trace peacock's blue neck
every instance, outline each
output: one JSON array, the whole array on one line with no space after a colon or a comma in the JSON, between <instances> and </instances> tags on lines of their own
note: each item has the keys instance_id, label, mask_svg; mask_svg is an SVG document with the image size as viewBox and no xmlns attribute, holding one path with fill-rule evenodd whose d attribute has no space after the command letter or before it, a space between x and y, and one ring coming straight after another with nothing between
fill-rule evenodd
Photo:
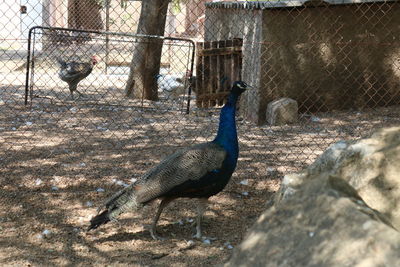
<instances>
[{"instance_id":1,"label":"peacock's blue neck","mask_svg":"<svg viewBox=\"0 0 400 267\"><path fill-rule=\"evenodd\" d=\"M238 155L238 143L236 125L235 121L236 105L238 98L238 94L230 94L228 101L221 110L220 114L220 118L218 132L216 138L212 141L222 146L228 153L228 157L227 159L233 168L236 166Z\"/></svg>"}]
</instances>

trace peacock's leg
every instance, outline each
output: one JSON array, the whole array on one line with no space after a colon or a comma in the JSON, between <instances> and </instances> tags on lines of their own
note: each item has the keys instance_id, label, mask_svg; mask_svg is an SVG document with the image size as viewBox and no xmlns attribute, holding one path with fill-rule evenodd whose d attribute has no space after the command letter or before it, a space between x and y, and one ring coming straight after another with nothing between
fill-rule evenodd
<instances>
[{"instance_id":1,"label":"peacock's leg","mask_svg":"<svg viewBox=\"0 0 400 267\"><path fill-rule=\"evenodd\" d=\"M75 91L78 93L80 97L84 95L79 91L76 89Z\"/></svg>"},{"instance_id":2,"label":"peacock's leg","mask_svg":"<svg viewBox=\"0 0 400 267\"><path fill-rule=\"evenodd\" d=\"M164 200L163 198L158 208L157 212L150 229L150 233L153 239L156 240L163 240L166 238L163 238L157 235L156 229L156 225L163 210L173 199L165 198Z\"/></svg>"},{"instance_id":3,"label":"peacock's leg","mask_svg":"<svg viewBox=\"0 0 400 267\"><path fill-rule=\"evenodd\" d=\"M201 223L203 216L204 212L206 209L208 202L208 198L201 198L198 200L197 211L197 217L196 234L194 237L199 239L202 237L201 228Z\"/></svg>"}]
</instances>

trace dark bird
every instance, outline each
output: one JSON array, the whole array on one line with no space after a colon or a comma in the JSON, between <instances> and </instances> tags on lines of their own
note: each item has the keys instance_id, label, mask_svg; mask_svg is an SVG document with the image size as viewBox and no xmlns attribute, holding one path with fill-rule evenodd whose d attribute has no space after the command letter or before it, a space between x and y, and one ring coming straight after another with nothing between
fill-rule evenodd
<instances>
[{"instance_id":1,"label":"dark bird","mask_svg":"<svg viewBox=\"0 0 400 267\"><path fill-rule=\"evenodd\" d=\"M77 86L80 81L84 79L92 72L93 68L98 62L97 56L92 56L90 61L86 62L72 61L65 61L59 58L57 60L60 65L60 69L59 74L60 79L68 83L71 96L73 99L73 94L75 91L81 95L81 93L77 90Z\"/></svg>"},{"instance_id":2,"label":"dark bird","mask_svg":"<svg viewBox=\"0 0 400 267\"><path fill-rule=\"evenodd\" d=\"M239 97L249 86L241 81L236 81L233 85L227 102L221 110L218 132L214 140L210 142L194 145L176 152L163 160L134 183L116 193L103 204L98 210L99 214L91 219L88 230L95 229L101 225L113 220L122 213L129 210L136 210L156 199L162 199L150 230L151 236L155 239L160 239L156 232L156 225L162 211L172 200L179 198L199 198L197 214L196 238L201 238L201 222L207 199L223 190L230 179L236 167L239 150L235 118L236 104Z\"/></svg>"}]
</instances>

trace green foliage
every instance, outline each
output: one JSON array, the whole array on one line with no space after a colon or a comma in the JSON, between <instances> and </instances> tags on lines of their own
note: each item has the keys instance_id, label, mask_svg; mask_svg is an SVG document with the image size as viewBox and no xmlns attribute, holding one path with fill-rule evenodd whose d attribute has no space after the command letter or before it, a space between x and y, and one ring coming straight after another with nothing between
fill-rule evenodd
<instances>
[{"instance_id":1,"label":"green foliage","mask_svg":"<svg viewBox=\"0 0 400 267\"><path fill-rule=\"evenodd\" d=\"M97 3L101 8L105 8L108 4L109 6L112 0L91 0ZM119 0L120 6L124 9L126 9L128 4L128 1L130 0Z\"/></svg>"},{"instance_id":2,"label":"green foliage","mask_svg":"<svg viewBox=\"0 0 400 267\"><path fill-rule=\"evenodd\" d=\"M181 12L182 10L182 5L185 4L191 0L172 0L171 3L171 9L173 14L177 14Z\"/></svg>"},{"instance_id":3,"label":"green foliage","mask_svg":"<svg viewBox=\"0 0 400 267\"><path fill-rule=\"evenodd\" d=\"M94 2L99 6L102 8L105 8L107 4L108 3L112 0L90 0L88 1L92 1Z\"/></svg>"},{"instance_id":4,"label":"green foliage","mask_svg":"<svg viewBox=\"0 0 400 267\"><path fill-rule=\"evenodd\" d=\"M122 8L126 10L127 6L128 0L120 0L120 4L121 8Z\"/></svg>"}]
</instances>

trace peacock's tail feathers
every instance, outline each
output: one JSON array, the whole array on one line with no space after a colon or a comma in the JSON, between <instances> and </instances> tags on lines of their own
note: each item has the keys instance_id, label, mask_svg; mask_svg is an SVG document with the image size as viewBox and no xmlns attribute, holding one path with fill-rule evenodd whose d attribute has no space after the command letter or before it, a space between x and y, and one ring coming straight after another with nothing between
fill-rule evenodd
<instances>
[{"instance_id":1,"label":"peacock's tail feathers","mask_svg":"<svg viewBox=\"0 0 400 267\"><path fill-rule=\"evenodd\" d=\"M121 190L116 193L111 197L102 205L98 209L99 214L92 218L90 222L91 224L87 230L95 229L101 225L106 223L110 221L116 220L118 216L126 211L133 211L140 208L144 205L138 202L136 194L137 188L136 184L133 184Z\"/></svg>"}]
</instances>

